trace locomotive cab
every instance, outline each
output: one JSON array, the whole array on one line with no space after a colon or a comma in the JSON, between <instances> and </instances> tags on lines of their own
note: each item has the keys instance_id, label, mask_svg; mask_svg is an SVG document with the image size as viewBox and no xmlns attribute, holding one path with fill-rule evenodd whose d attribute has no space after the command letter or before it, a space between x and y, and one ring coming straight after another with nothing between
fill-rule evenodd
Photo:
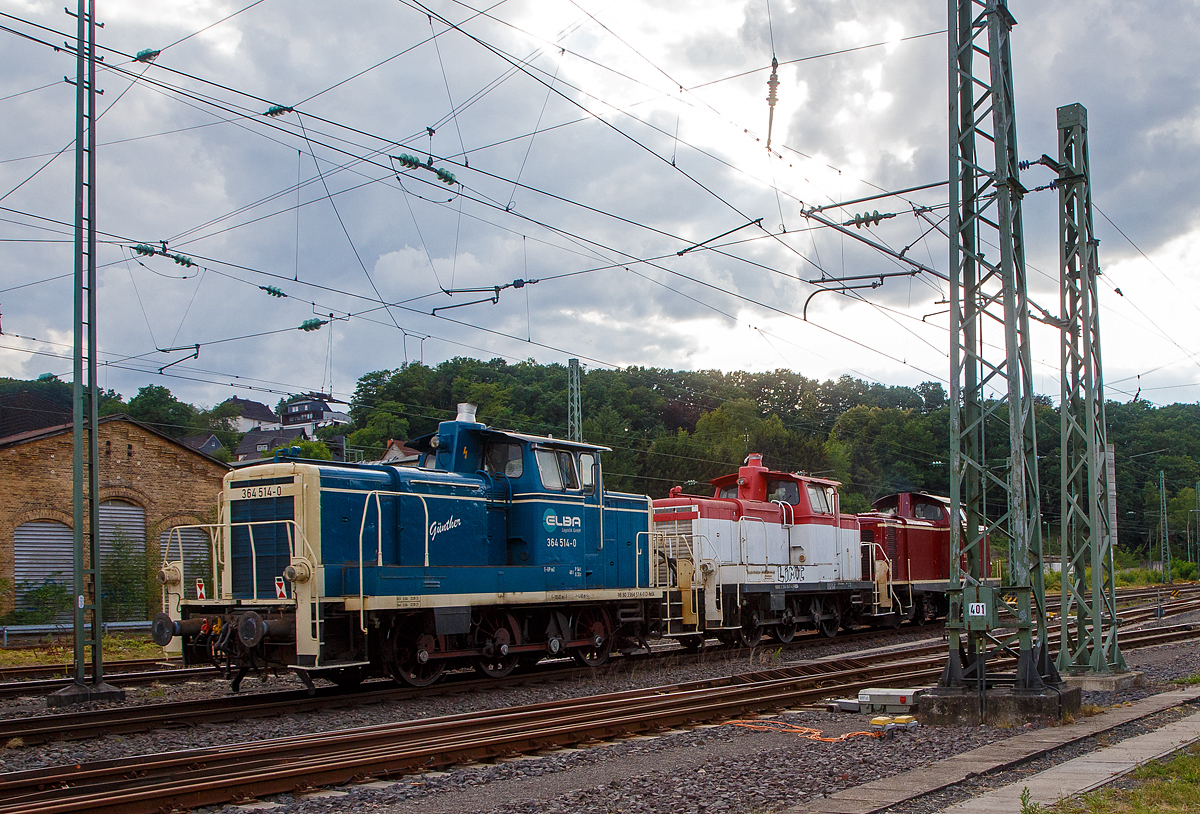
<instances>
[{"instance_id":1,"label":"locomotive cab","mask_svg":"<svg viewBox=\"0 0 1200 814\"><path fill-rule=\"evenodd\" d=\"M882 497L875 501L870 512L859 515L863 541L864 571L884 563L891 573L900 617L919 624L945 616L948 610L947 591L949 587L951 522L949 498L924 492L901 492Z\"/></svg>"},{"instance_id":2,"label":"locomotive cab","mask_svg":"<svg viewBox=\"0 0 1200 814\"><path fill-rule=\"evenodd\" d=\"M841 626L876 612L875 584L858 573L858 527L855 518L842 515L836 482L807 475L771 470L762 464L762 454L754 453L738 471L712 480L712 497L684 496L681 487L673 487L668 498L655 501L655 530L660 579L676 587L664 611L668 635L678 636L685 645L695 645L711 632L725 640L754 647L765 632L780 642L789 642L800 628L811 628L833 637Z\"/></svg>"},{"instance_id":3,"label":"locomotive cab","mask_svg":"<svg viewBox=\"0 0 1200 814\"><path fill-rule=\"evenodd\" d=\"M655 596L648 564L649 499L604 491L599 457L606 447L494 430L476 421L473 406L462 404L456 420L440 423L437 433L410 441L424 464L417 467L301 461L280 454L274 461L237 469L226 477L218 550L218 583L191 596L185 578L172 583L168 611L156 621L155 640L165 645L178 639L187 663L221 662L236 671L235 688L248 671L282 666L296 672L310 684L314 676L352 684L371 674L385 674L409 684L430 684L448 668L468 665L494 677L548 655L572 655L587 664L601 663L622 642L643 640L650 622L644 601Z\"/></svg>"}]
</instances>

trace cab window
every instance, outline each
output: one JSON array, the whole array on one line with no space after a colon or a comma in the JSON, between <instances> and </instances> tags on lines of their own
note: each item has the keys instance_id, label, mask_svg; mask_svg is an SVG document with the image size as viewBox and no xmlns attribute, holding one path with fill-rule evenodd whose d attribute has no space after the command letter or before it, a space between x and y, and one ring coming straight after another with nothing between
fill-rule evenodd
<instances>
[{"instance_id":1,"label":"cab window","mask_svg":"<svg viewBox=\"0 0 1200 814\"><path fill-rule=\"evenodd\" d=\"M727 499L738 499L738 488L735 484L730 486L722 487L718 493L718 498Z\"/></svg>"},{"instance_id":2,"label":"cab window","mask_svg":"<svg viewBox=\"0 0 1200 814\"><path fill-rule=\"evenodd\" d=\"M810 505L813 512L819 514L832 514L832 509L826 489L816 484L810 483L806 484Z\"/></svg>"},{"instance_id":3,"label":"cab window","mask_svg":"<svg viewBox=\"0 0 1200 814\"><path fill-rule=\"evenodd\" d=\"M799 504L799 485L792 481L773 480L768 482L768 488L767 499L771 502L782 502L793 506Z\"/></svg>"},{"instance_id":4,"label":"cab window","mask_svg":"<svg viewBox=\"0 0 1200 814\"><path fill-rule=\"evenodd\" d=\"M571 452L564 451L558 451L556 454L559 464L561 480L565 489L578 490L580 485L575 464L575 459Z\"/></svg>"},{"instance_id":5,"label":"cab window","mask_svg":"<svg viewBox=\"0 0 1200 814\"><path fill-rule=\"evenodd\" d=\"M585 452L579 455L579 472L582 491L587 494L593 493L595 488L595 466L596 460L594 454Z\"/></svg>"},{"instance_id":6,"label":"cab window","mask_svg":"<svg viewBox=\"0 0 1200 814\"><path fill-rule=\"evenodd\" d=\"M573 454L563 451L537 449L535 455L543 487L548 490L561 491L565 489L578 490L579 484Z\"/></svg>"},{"instance_id":7,"label":"cab window","mask_svg":"<svg viewBox=\"0 0 1200 814\"><path fill-rule=\"evenodd\" d=\"M916 503L914 514L917 518L936 522L945 519L945 511L942 505L929 503Z\"/></svg>"},{"instance_id":8,"label":"cab window","mask_svg":"<svg viewBox=\"0 0 1200 814\"><path fill-rule=\"evenodd\" d=\"M523 473L522 445L514 443L492 443L488 448L485 454L485 468L489 473L501 475L511 478L520 478Z\"/></svg>"}]
</instances>

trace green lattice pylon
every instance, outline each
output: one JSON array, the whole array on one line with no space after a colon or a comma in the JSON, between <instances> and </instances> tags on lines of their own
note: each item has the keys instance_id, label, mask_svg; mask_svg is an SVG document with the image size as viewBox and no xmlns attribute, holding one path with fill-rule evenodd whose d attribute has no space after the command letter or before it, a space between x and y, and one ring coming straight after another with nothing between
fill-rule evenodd
<instances>
[{"instance_id":1,"label":"green lattice pylon","mask_svg":"<svg viewBox=\"0 0 1200 814\"><path fill-rule=\"evenodd\" d=\"M1003 0L949 0L951 363L951 512L960 521L951 537L951 592L948 618L950 658L939 684L943 687L978 687L982 706L989 661L1011 651L1018 654L1017 688L1040 689L1046 680L1059 680L1047 649L1033 388L1021 203L1025 189L1020 185L1009 33L1016 22ZM999 586L990 567L989 546L1004 542L1010 547L1012 567L1007 585ZM987 457L988 436L1003 438L1004 457Z\"/></svg>"},{"instance_id":2,"label":"green lattice pylon","mask_svg":"<svg viewBox=\"0 0 1200 814\"><path fill-rule=\"evenodd\" d=\"M1106 427L1099 324L1097 243L1093 230L1086 108L1074 103L1057 109L1059 140L1058 171L1060 243L1061 368L1061 510L1062 576L1059 669L1065 672L1107 674L1126 669L1118 644L1113 563L1113 530L1110 512Z\"/></svg>"}]
</instances>

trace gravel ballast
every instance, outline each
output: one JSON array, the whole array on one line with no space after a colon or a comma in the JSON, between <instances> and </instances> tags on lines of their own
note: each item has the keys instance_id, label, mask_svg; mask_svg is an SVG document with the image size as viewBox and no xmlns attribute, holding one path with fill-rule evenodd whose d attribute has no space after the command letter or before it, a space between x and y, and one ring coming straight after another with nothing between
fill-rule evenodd
<instances>
[{"instance_id":1,"label":"gravel ballast","mask_svg":"<svg viewBox=\"0 0 1200 814\"><path fill-rule=\"evenodd\" d=\"M522 814L526 812L742 812L766 814L823 795L925 765L1020 732L988 728L923 728L899 733L891 740L857 737L837 744L806 740L795 735L756 731L728 724L443 771L318 792L332 796L276 796L266 801L280 814L312 814L335 811ZM92 740L0 749L0 772L339 729L631 689L761 669L764 661L831 656L851 649L851 644L834 641L798 653L760 653L754 661L715 654L702 664L663 663L597 674L588 678L386 704ZM1173 679L1200 673L1200 643L1188 642L1126 653L1131 668L1144 670L1152 686L1115 693L1086 693L1083 702L1107 706L1145 696ZM867 728L867 716L801 710L776 718L834 735ZM140 692L168 703L172 698L211 697L217 706L225 693L211 681L146 689ZM45 714L44 699L0 703L0 715ZM930 796L894 811L921 814L950 803ZM1059 750L1064 761L1098 745L1094 742ZM927 629L908 636L925 641L941 632ZM283 688L290 679L272 680L270 689ZM235 806L203 810L233 814ZM1139 734L1139 724L1130 724L1128 736Z\"/></svg>"}]
</instances>

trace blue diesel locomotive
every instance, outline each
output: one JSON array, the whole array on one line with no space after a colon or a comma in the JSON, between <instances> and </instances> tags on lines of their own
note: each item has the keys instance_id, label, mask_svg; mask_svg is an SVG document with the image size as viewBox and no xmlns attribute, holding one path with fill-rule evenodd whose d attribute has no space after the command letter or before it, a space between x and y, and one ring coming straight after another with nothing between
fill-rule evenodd
<instances>
[{"instance_id":1,"label":"blue diesel locomotive","mask_svg":"<svg viewBox=\"0 0 1200 814\"><path fill-rule=\"evenodd\" d=\"M386 675L419 687L433 682L448 668L469 665L492 677L550 655L569 654L588 666L605 662L613 650L636 646L661 630L662 592L650 563L652 507L648 497L604 491L599 446L494 430L476 421L472 405L461 405L457 419L441 423L437 433L409 443L422 453L418 467L317 462L278 455L274 461L233 470L224 480L211 572L185 574L182 559L167 558L160 576L167 608L154 622L154 641L180 653L188 664L220 663L232 668L235 691L248 671L284 667L298 673L311 688L314 676L351 686L369 675Z\"/></svg>"}]
</instances>

